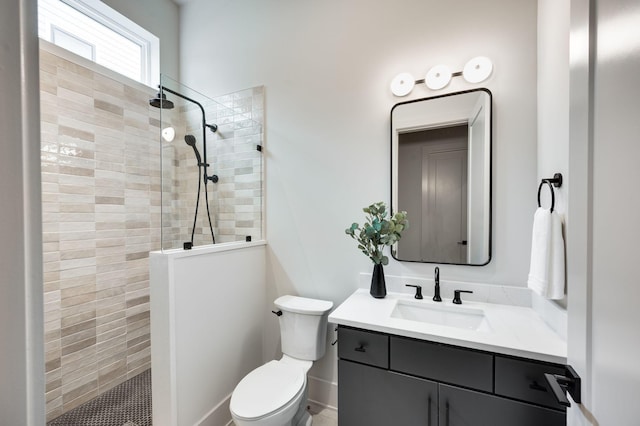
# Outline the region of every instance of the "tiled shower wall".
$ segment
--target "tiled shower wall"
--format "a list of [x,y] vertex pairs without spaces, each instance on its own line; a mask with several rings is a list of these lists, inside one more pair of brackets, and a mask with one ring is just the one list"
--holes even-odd
[[[207,122],[219,125],[217,133],[206,130],[208,173],[219,177],[218,183],[208,182],[208,197],[216,243],[243,241],[249,236],[255,241],[262,238],[263,204],[262,192],[263,172],[263,156],[256,148],[263,145],[264,88],[260,86],[211,99],[200,100],[204,109]],[[200,172],[192,148],[184,142],[185,134],[195,135],[198,149],[203,156],[202,112],[194,103],[184,103],[171,110],[163,110],[163,128],[171,124],[176,130],[176,137],[172,142],[163,141],[163,249],[182,248],[183,242],[189,241],[193,224]],[[203,184],[194,235],[194,245],[212,244],[212,238],[207,217]],[[174,96],[167,94],[175,101],[181,101]]]
[[262,238],[263,222],[263,194],[262,190],[263,178],[263,153],[256,148],[263,145],[264,117],[264,87],[260,86],[214,98],[217,105],[216,110],[211,116],[219,126],[211,151],[214,170],[220,179],[216,187],[214,205],[215,215],[218,219],[218,242],[243,241],[248,236],[255,240]]
[[54,47],[42,48],[40,57],[42,152],[45,330],[47,419],[52,419],[150,367],[149,287],[148,252],[160,248],[161,197],[158,111],[149,107],[148,100],[153,92],[150,88],[132,82],[127,84],[57,55]]

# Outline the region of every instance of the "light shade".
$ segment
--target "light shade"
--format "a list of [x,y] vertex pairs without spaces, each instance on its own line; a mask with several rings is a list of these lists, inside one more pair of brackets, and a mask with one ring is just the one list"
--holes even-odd
[[490,59],[482,56],[478,56],[468,61],[465,65],[463,71],[463,76],[466,81],[470,83],[477,83],[481,82],[485,80],[490,76],[493,67]]
[[451,71],[449,67],[445,65],[436,65],[430,69],[427,73],[425,77],[425,83],[427,87],[433,90],[438,90],[443,88],[448,85],[451,79],[452,75]]
[[169,126],[169,127],[164,128],[161,132],[162,137],[165,141],[170,142],[174,140],[175,136],[175,130],[173,127]]
[[392,92],[395,96],[404,96],[408,94],[413,90],[415,83],[415,78],[409,73],[400,73],[391,81],[390,88]]

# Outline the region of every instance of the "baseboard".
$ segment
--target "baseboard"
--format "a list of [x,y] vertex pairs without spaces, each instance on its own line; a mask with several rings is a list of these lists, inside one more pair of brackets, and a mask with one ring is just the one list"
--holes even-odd
[[309,405],[314,408],[312,404],[314,404],[319,408],[327,408],[336,411],[337,409],[337,400],[338,390],[337,383],[311,376],[308,376],[308,383],[309,389],[308,397]]
[[230,403],[231,395],[230,393],[226,398],[211,410],[196,423],[197,426],[226,426],[230,425],[232,420],[230,411],[229,407]]

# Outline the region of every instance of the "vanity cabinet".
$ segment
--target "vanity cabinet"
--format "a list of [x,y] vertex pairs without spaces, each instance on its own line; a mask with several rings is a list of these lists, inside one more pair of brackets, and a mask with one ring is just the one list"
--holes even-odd
[[555,400],[543,376],[544,372],[560,374],[564,371],[563,366],[437,343],[347,327],[339,325],[338,334],[338,413],[340,426],[380,425],[473,426],[566,426],[565,410]]
[[566,423],[564,411],[558,411],[540,407],[530,404],[499,397],[494,395],[442,384],[439,384],[439,426],[528,426],[544,426],[565,425]]
[[386,426],[437,425],[438,384],[435,382],[345,360],[339,360],[338,368],[339,382],[339,425],[378,426]]

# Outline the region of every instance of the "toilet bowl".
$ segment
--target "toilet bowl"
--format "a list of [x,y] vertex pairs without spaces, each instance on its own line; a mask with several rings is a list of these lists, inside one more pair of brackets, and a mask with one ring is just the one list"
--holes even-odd
[[312,422],[311,417],[306,411],[307,389],[307,373],[315,361],[324,355],[328,312],[333,305],[331,302],[292,296],[282,296],[273,303],[279,308],[278,315],[280,325],[283,355],[281,359],[270,361],[252,371],[239,382],[233,392],[230,403],[230,410],[236,426],[310,426]]
[[280,426],[294,424],[293,421],[306,396],[307,377],[305,368],[282,360],[277,361],[273,360],[254,370],[246,376],[242,380],[236,387],[232,395],[230,407],[234,421],[237,426]]

